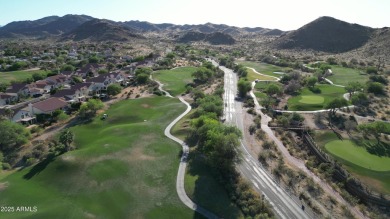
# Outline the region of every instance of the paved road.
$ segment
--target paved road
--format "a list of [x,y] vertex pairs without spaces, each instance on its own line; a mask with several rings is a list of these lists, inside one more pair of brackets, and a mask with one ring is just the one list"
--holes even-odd
[[[178,97],[180,101],[186,105],[187,109],[167,126],[164,133],[167,137],[178,143],[182,146],[183,153],[181,157],[177,177],[176,187],[177,193],[180,199],[186,206],[195,211],[201,214],[207,218],[215,219],[219,218],[216,215],[198,205],[191,200],[187,195],[185,191],[184,184],[184,179],[186,170],[188,154],[189,154],[189,148],[187,144],[170,133],[171,130],[174,125],[187,114],[190,112],[191,108],[190,104],[183,99],[182,97]],[[162,89],[163,84],[157,81],[159,85],[159,89],[166,94],[166,96],[173,98],[168,92]]]
[[[253,87],[255,86],[255,82],[252,82],[252,89],[250,94],[254,100],[255,106],[255,110],[261,117],[261,127],[263,130],[276,145],[281,152],[283,156],[287,161],[291,165],[295,166],[304,172],[326,191],[326,193],[334,198],[344,205],[349,207],[356,218],[366,218],[358,209],[357,207],[353,207],[330,186],[307,168],[305,165],[304,161],[291,156],[287,149],[279,139],[275,135],[268,125],[269,121],[272,119],[261,111],[262,106],[258,102],[256,97],[253,92]],[[325,212],[328,211],[320,205],[319,207]],[[293,111],[283,111],[286,112],[295,112]]]
[[[296,199],[291,198],[286,191],[284,191],[260,165],[256,158],[251,155],[246,148],[245,139],[242,139],[240,148],[243,156],[242,161],[238,166],[238,168],[246,179],[253,183],[256,190],[264,194],[264,196],[271,204],[278,218],[287,219],[298,219],[313,218],[313,215],[309,216],[306,212],[301,209],[301,203]],[[242,104],[235,100],[237,92],[237,76],[233,72],[233,71],[224,67],[220,67],[225,73],[224,84],[225,88],[224,99],[224,116],[227,124],[236,126],[243,131]],[[214,65],[218,66],[217,63],[213,62]]]

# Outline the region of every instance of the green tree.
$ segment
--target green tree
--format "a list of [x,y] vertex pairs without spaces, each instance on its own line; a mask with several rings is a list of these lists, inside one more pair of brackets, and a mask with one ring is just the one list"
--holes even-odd
[[368,82],[366,86],[367,86],[367,92],[372,93],[376,95],[381,95],[385,93],[384,87],[383,84],[382,84],[378,82]]
[[241,97],[246,97],[247,93],[252,89],[251,83],[249,81],[245,80],[242,78],[238,81],[237,85],[240,98]]
[[359,107],[368,107],[370,102],[366,94],[364,93],[358,93],[358,94],[353,96],[351,99],[352,104]]
[[8,84],[3,82],[0,82],[0,92],[5,92],[7,90],[8,86]]
[[328,64],[322,63],[322,65],[321,63],[319,68],[321,72],[321,73],[325,73],[328,69],[331,69],[331,66]]
[[74,133],[68,129],[64,129],[66,130],[61,131],[59,137],[59,142],[63,144],[65,147],[65,151],[70,151],[72,149],[71,144],[74,140]]
[[43,80],[45,77],[45,75],[40,73],[34,73],[32,76],[32,77],[34,81]]
[[75,69],[75,67],[74,66],[69,64],[66,64],[61,67],[61,71],[72,71],[72,73]]
[[113,63],[109,62],[107,65],[107,69],[109,72],[115,68],[115,65]]
[[99,69],[98,72],[98,74],[104,74],[108,73],[108,70],[106,69]]
[[20,124],[12,122],[13,121],[7,120],[1,120],[0,123],[0,151],[1,151],[6,155],[11,154],[11,153],[16,151],[21,146],[27,142],[30,135],[26,128]]
[[381,75],[371,75],[369,78],[370,80],[374,82],[378,82],[384,85],[387,85],[389,81],[388,80],[388,79]]
[[239,65],[235,65],[234,67],[234,71],[240,76],[238,77],[246,77],[248,73],[247,68],[244,66],[240,64]]
[[13,117],[14,113],[14,111],[12,109],[6,108],[4,110],[4,114],[3,112],[4,116],[8,119],[11,119]]
[[81,104],[79,111],[79,115],[81,118],[88,119],[93,117],[100,108],[101,110],[104,106],[103,102],[99,100],[95,99],[90,99],[85,103]]
[[389,131],[385,123],[381,121],[377,121],[372,123],[361,124],[357,126],[357,130],[362,133],[362,134],[367,136],[372,135],[376,138],[377,142],[378,145],[380,141],[380,137],[382,133],[388,133]]
[[107,94],[111,96],[114,96],[118,94],[122,91],[122,87],[118,84],[110,84],[107,88]]
[[377,74],[377,68],[373,66],[368,66],[366,69],[366,73],[371,74]]
[[194,81],[202,83],[204,83],[211,79],[214,73],[213,71],[207,68],[203,67],[200,68],[198,68],[198,70],[192,73],[192,77],[194,77]]
[[142,68],[137,68],[135,71],[135,75],[138,76],[136,75],[143,74],[150,75],[153,71],[151,68],[147,67],[140,67]]
[[344,98],[340,97],[341,98],[336,98],[329,102],[325,107],[325,108],[331,110],[329,111],[332,116],[335,116],[337,110],[338,110],[343,107],[348,106],[348,103]]
[[7,70],[14,71],[26,68],[28,65],[28,63],[24,62],[20,61],[22,62],[16,62],[11,65],[12,66]]
[[144,73],[140,73],[142,74],[137,74],[136,76],[136,80],[138,84],[144,84],[148,82],[149,80],[149,75]]
[[330,57],[328,58],[327,59],[327,63],[331,65],[337,65],[337,61],[334,57]]
[[239,138],[241,138],[241,132],[235,127],[225,126],[215,119],[206,115],[203,115],[196,119],[192,120],[191,124],[194,133],[198,142],[198,150],[204,154],[206,158],[207,163],[212,167],[224,174],[230,173],[234,168],[234,164],[238,159],[238,152],[237,148],[239,145]]
[[350,97],[352,97],[353,93],[358,91],[362,90],[363,86],[360,82],[352,81],[354,82],[349,82],[345,88],[345,89],[349,94]]
[[83,81],[82,77],[74,75],[72,77],[72,81],[75,83],[79,83],[83,82]]
[[89,58],[88,61],[90,63],[99,63],[100,59],[96,56],[93,56]]
[[174,59],[176,56],[176,54],[172,52],[170,53],[169,53],[165,56],[170,59]]
[[270,96],[275,96],[273,95],[281,94],[282,92],[281,87],[278,85],[274,83],[272,83],[268,85],[265,89],[265,93],[266,93]]
[[196,102],[200,111],[208,113],[213,113],[218,116],[221,116],[223,111],[223,102],[221,98],[215,95],[208,95],[203,98],[198,99]]
[[309,88],[313,88],[318,81],[317,77],[309,77],[306,81],[307,85]]

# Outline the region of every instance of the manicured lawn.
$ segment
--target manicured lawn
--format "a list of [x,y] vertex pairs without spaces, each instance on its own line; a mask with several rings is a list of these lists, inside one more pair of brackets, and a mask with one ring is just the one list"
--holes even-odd
[[280,74],[276,74],[273,72],[286,72],[286,71],[291,68],[283,67],[281,67],[265,63],[248,61],[237,61],[238,64],[241,64],[247,67],[250,67],[256,69],[256,71],[261,73],[267,75],[278,77],[282,77],[281,76]]
[[259,91],[263,91],[269,84],[274,83],[278,85],[282,86],[284,85],[279,82],[274,81],[276,82],[261,81],[259,82],[258,81],[255,85],[255,89]]
[[365,147],[357,146],[353,141],[347,140],[334,140],[327,143],[325,147],[327,151],[336,156],[354,164],[360,166],[364,168],[369,169],[376,171],[390,171],[390,157],[380,156],[375,155],[368,152]]
[[[239,218],[243,217],[241,212],[229,198],[227,192],[220,183],[218,183],[212,171],[204,162],[193,148],[190,154],[185,177],[185,188],[186,192],[190,198],[200,205],[213,212],[223,218]],[[194,111],[193,109],[192,111],[180,120],[172,129],[172,134],[184,140],[190,131],[190,118]]]
[[27,78],[31,78],[34,73],[48,73],[48,71],[40,70],[35,70],[33,71],[18,71],[4,72],[0,72],[0,82],[9,83],[12,81],[23,81],[27,79]]
[[307,95],[303,95],[301,99],[302,100],[299,100],[300,103],[309,104],[320,104],[324,102],[324,98],[321,96]]
[[191,129],[191,123],[190,125],[191,118],[195,111],[193,108],[189,113],[180,120],[172,127],[171,134],[177,137],[182,140],[185,140],[188,134],[190,133]]
[[0,206],[37,206],[37,213],[21,212],[11,214],[0,212],[0,218],[148,218],[195,218],[199,216],[184,205],[179,199],[176,192],[176,178],[181,147],[163,135],[164,129],[174,118],[184,111],[185,106],[176,99],[161,97],[154,97],[122,101],[111,106],[107,112],[108,116],[107,120],[102,120],[98,117],[88,124],[76,126],[70,129],[76,134],[75,143],[78,149],[58,157],[51,161],[41,163],[35,166],[18,171],[1,179],[0,183],[7,182],[8,187],[0,192]]
[[164,85],[163,89],[167,91],[173,96],[175,96],[181,94],[186,91],[185,87],[187,84],[192,82],[193,78],[193,77],[190,75],[198,69],[194,67],[179,67],[181,68],[177,68],[170,70],[162,70],[154,72],[153,75],[157,80],[164,84]]
[[343,85],[347,85],[349,83],[347,82],[355,81],[360,82],[363,84],[368,80],[369,76],[365,73],[361,73],[361,70],[354,69],[350,68],[346,68],[341,66],[334,66],[333,64],[332,69],[333,75],[328,77],[327,78],[333,82],[335,84]]
[[388,147],[388,144],[382,143],[378,146],[375,141],[357,138],[360,140],[344,139],[341,141],[332,131],[316,131],[314,136],[316,143],[336,159],[343,164],[348,171],[355,175],[366,185],[379,192],[390,194],[390,157],[384,153],[379,156],[381,150],[372,151],[375,148]]
[[342,97],[345,92],[345,88],[324,84],[315,85],[321,90],[321,93],[314,93],[307,88],[303,88],[300,94],[292,97],[288,99],[288,110],[296,110],[303,111],[318,110],[323,109],[329,102],[338,97]]
[[251,69],[247,69],[248,73],[247,77],[249,81],[255,81],[256,79],[261,80],[265,80],[276,81],[276,78],[267,76],[265,75],[261,75],[256,73]]

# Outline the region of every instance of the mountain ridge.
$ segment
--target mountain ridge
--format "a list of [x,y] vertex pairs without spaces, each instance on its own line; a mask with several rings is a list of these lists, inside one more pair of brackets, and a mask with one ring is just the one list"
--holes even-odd
[[61,40],[69,40],[80,41],[84,40],[101,41],[125,41],[136,38],[140,39],[144,37],[136,33],[137,31],[133,29],[120,25],[115,22],[109,20],[101,19],[92,19],[92,20],[85,22],[71,31],[66,33],[62,35]]
[[374,28],[364,26],[356,24],[353,24],[333,18],[334,17],[323,16],[307,24],[296,30],[292,31],[280,36],[273,44],[274,47],[278,49],[306,49],[326,52],[337,53],[349,51],[360,47],[367,43],[370,39],[375,30]]

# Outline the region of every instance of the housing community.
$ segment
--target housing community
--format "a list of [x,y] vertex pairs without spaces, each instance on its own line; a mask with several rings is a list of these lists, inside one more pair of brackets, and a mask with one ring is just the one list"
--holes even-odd
[[[134,63],[119,70],[113,71],[107,73],[99,74],[99,69],[104,69],[105,65],[94,63],[88,63],[83,67],[75,71],[63,71],[56,75],[50,76],[42,80],[30,83],[14,83],[9,86],[5,92],[0,93],[0,115],[4,115],[14,122],[25,124],[32,124],[36,122],[37,115],[52,115],[55,111],[60,110],[66,112],[71,109],[74,104],[79,104],[86,101],[91,98],[103,98],[107,96],[106,92],[108,86],[115,83],[123,86],[127,86],[133,81],[135,68],[144,63]],[[78,84],[73,81],[75,77],[81,78]]]

